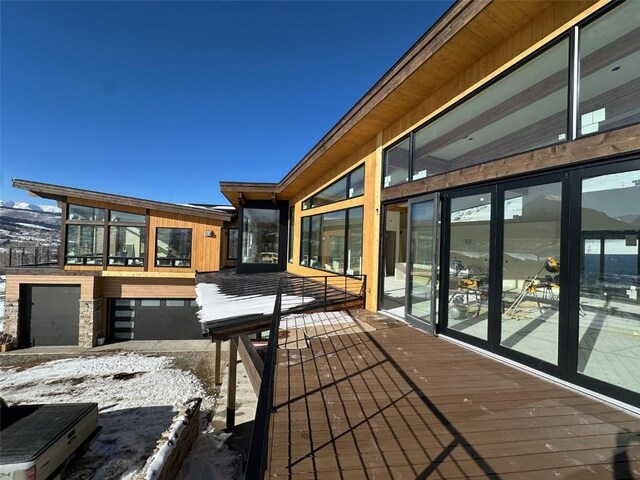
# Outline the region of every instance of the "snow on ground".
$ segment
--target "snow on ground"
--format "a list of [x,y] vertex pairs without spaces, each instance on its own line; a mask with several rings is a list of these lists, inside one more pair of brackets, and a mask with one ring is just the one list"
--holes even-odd
[[[178,407],[191,397],[204,397],[203,407],[211,409],[214,400],[206,394],[199,380],[192,373],[173,368],[173,360],[168,357],[158,357],[135,354],[100,355],[50,361],[25,370],[3,369],[0,376],[0,392],[9,404],[31,403],[97,402],[99,406],[99,423],[103,429],[88,451],[74,466],[68,478],[72,480],[92,479],[96,480],[129,479],[141,468],[152,453],[158,439],[170,425]],[[195,472],[206,471],[206,477],[191,476],[187,478],[232,478],[225,472],[237,470],[238,456],[223,445],[224,437],[214,434],[209,434],[202,448],[206,451],[206,445],[214,445],[219,454],[209,450],[206,455],[195,456],[188,465]],[[216,470],[211,470],[211,463],[219,464]],[[207,465],[199,466],[204,461]]]
[[[221,293],[217,285],[200,283],[196,287],[196,301],[201,308],[197,313],[200,322],[205,322],[248,315],[265,314],[272,314],[274,309],[276,295],[262,295],[240,296],[228,295]],[[314,301],[314,297],[301,297],[289,295],[283,295],[281,301],[283,310],[306,303]]]

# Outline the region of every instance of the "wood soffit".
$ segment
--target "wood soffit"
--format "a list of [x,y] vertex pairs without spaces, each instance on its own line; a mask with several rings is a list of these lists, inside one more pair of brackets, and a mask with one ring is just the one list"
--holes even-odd
[[42,198],[52,199],[61,202],[67,202],[69,198],[74,198],[109,203],[117,207],[123,205],[193,216],[228,221],[234,218],[232,214],[220,211],[216,211],[202,207],[195,207],[148,200],[131,197],[98,192],[17,179],[13,179],[13,187],[29,191],[32,194]]
[[279,183],[264,184],[233,182],[220,182],[221,190],[233,204],[237,206],[237,194],[242,191],[249,200],[262,193],[269,195],[273,191],[284,199],[294,198],[318,179],[317,170],[324,171],[353,152],[389,125],[420,104],[431,93],[446,84],[552,4],[551,0],[518,1],[472,0],[458,0],[409,50],[285,176]]

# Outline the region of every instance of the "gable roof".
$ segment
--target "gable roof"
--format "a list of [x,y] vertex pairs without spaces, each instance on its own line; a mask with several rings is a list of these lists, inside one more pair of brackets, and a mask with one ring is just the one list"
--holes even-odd
[[12,183],[13,187],[25,190],[38,197],[51,199],[62,202],[67,202],[69,198],[74,198],[108,203],[155,210],[185,215],[208,218],[224,221],[229,221],[235,216],[226,209],[222,210],[201,206],[191,206],[155,201],[133,197],[112,194],[30,181],[19,179],[13,179]]

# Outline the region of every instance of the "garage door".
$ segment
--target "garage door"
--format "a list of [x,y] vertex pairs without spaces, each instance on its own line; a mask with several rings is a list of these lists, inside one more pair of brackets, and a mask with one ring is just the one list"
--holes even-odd
[[203,339],[202,329],[196,315],[198,308],[194,300],[186,299],[110,299],[110,340],[166,340]]
[[32,346],[77,345],[79,337],[79,308],[80,286],[56,285],[22,285],[20,292],[21,318],[19,335],[20,349]]

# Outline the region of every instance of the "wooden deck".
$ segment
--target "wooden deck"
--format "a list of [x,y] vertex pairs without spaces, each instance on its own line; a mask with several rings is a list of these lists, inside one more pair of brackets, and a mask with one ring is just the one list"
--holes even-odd
[[[267,477],[303,479],[427,479],[483,478],[510,479],[617,479],[640,478],[640,419],[610,406],[418,330],[370,313],[365,320],[370,327],[354,333],[352,329],[307,339],[308,348],[291,348],[284,337],[279,352]],[[297,346],[300,335],[291,335]]]

